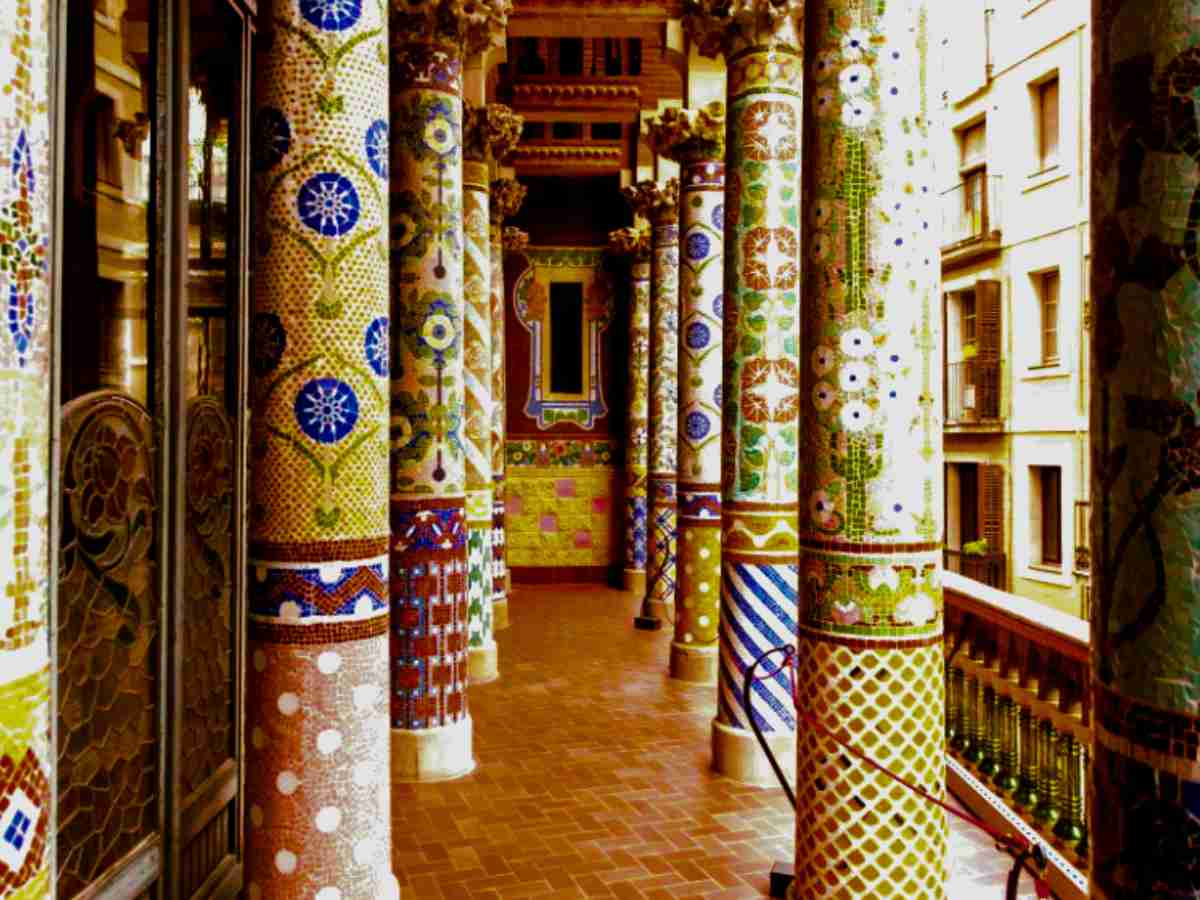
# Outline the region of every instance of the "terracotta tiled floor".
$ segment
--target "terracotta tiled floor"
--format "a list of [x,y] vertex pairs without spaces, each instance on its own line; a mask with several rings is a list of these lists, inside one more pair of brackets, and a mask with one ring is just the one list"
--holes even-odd
[[[794,817],[781,790],[747,788],[709,771],[709,734],[716,689],[681,685],[665,675],[670,632],[637,632],[631,625],[638,604],[630,595],[593,586],[517,587],[510,601],[512,627],[499,634],[501,679],[470,688],[477,770],[459,781],[398,787],[394,793],[393,857],[405,900],[412,898],[751,898],[765,896],[771,861],[792,858]],[[952,827],[953,877],[947,894],[953,900],[1003,898],[1004,857],[963,828]]]

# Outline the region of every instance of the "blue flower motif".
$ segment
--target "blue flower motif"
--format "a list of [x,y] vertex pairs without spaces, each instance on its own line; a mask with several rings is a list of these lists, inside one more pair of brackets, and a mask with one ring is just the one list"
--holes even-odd
[[685,334],[686,343],[689,349],[694,350],[699,350],[707,346],[711,338],[711,332],[707,325],[701,322],[694,322],[687,327]]
[[718,204],[713,210],[711,214],[710,221],[713,227],[719,231],[723,231],[725,222],[724,221],[725,213],[723,204]]
[[353,26],[361,18],[362,6],[361,0],[300,0],[300,11],[304,18],[315,27],[325,31],[343,31]]
[[712,304],[713,313],[718,318],[723,318],[723,292],[714,298]]
[[267,375],[279,365],[287,345],[287,334],[280,319],[275,313],[259,313],[254,316],[252,324],[252,366],[256,374],[260,376]]
[[360,201],[357,191],[349,179],[337,173],[327,172],[315,175],[308,179],[300,189],[297,199],[298,210],[301,221],[308,227],[326,237],[334,237],[343,235],[352,230],[358,220],[360,212]]
[[331,444],[342,440],[353,430],[359,415],[359,406],[357,398],[350,386],[335,378],[326,377],[309,380],[297,394],[294,405],[294,413],[299,427],[309,438],[320,443]]
[[694,441],[703,439],[709,432],[711,428],[711,423],[708,417],[704,414],[698,411],[694,411],[687,414],[685,421],[685,432],[688,438]]
[[719,408],[721,407],[723,395],[723,386],[718,383],[713,392],[713,401],[715,406]]
[[686,243],[686,252],[689,259],[693,261],[698,261],[704,259],[709,253],[711,246],[708,236],[702,233],[694,233],[688,236]]
[[389,375],[390,346],[389,327],[389,320],[387,316],[377,318],[371,322],[366,331],[364,342],[364,351],[369,366],[378,376],[385,377]]
[[254,154],[254,168],[259,171],[265,171],[277,165],[289,151],[292,134],[290,124],[282,111],[274,107],[264,106],[258,112],[255,123]]
[[15,348],[23,366],[25,356],[31,347],[34,328],[36,320],[34,294],[20,292],[15,285],[10,285],[8,311],[8,325]]
[[380,177],[384,179],[388,178],[388,158],[389,154],[388,139],[389,126],[386,120],[377,119],[367,129],[365,137],[365,152],[368,163],[373,171]]
[[18,190],[24,187],[30,196],[34,194],[36,185],[32,153],[25,130],[21,129],[18,134],[11,156],[11,183],[13,188]]

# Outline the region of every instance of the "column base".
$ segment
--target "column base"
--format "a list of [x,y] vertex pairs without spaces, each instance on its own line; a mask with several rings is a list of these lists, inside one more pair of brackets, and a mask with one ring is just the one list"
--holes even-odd
[[499,677],[498,656],[498,647],[494,640],[490,643],[482,646],[473,646],[468,648],[468,663],[469,683],[474,684],[482,684],[494,681]]
[[646,589],[646,574],[644,569],[640,570],[625,569],[623,572],[623,591],[644,596]]
[[689,683],[712,685],[717,683],[719,664],[718,646],[716,644],[706,645],[685,644],[672,641],[670,656],[670,677]]
[[391,733],[391,779],[393,783],[442,781],[461,777],[473,771],[476,765],[472,750],[472,721],[469,715],[454,724],[435,728],[409,730],[392,728]]
[[[714,719],[712,723],[712,767],[717,773],[747,785],[770,787],[778,786],[778,781],[752,730],[729,726]],[[786,777],[794,784],[796,760],[796,738],[794,732],[775,732],[765,734],[766,742],[776,757]]]
[[508,628],[510,624],[509,613],[509,605],[507,596],[499,600],[493,600],[493,630],[498,631]]

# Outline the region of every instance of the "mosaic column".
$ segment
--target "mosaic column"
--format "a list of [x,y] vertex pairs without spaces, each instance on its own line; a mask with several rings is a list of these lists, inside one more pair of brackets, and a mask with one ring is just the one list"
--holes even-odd
[[514,228],[503,228],[504,219],[516,214],[524,200],[527,189],[512,178],[494,179],[490,187],[491,300],[492,306],[492,386],[494,403],[492,417],[493,522],[492,546],[493,560],[493,614],[495,631],[509,626],[508,596],[510,581],[507,565],[507,545],[505,527],[506,417],[506,360],[505,289],[503,259],[505,252],[520,252],[528,245],[528,235]]
[[647,534],[647,494],[649,390],[648,384],[651,292],[650,229],[630,227],[609,232],[609,250],[617,255],[630,257],[631,285],[629,327],[629,365],[627,403],[626,470],[623,589],[644,597],[646,592]]
[[1151,2],[1096,0],[1092,7],[1091,288],[1091,400],[1092,732],[1090,796],[1090,895],[1096,898],[1193,897],[1200,886],[1200,763],[1196,673],[1200,666],[1200,595],[1198,591],[1200,533],[1200,257],[1200,129],[1197,124],[1200,77],[1200,1]]
[[[829,728],[883,766],[940,798],[945,790],[942,567],[942,455],[939,251],[928,101],[926,3],[863,4],[857,0],[808,0],[809,88],[804,120],[805,270],[801,335],[802,485],[801,563],[803,575],[798,632],[798,701]],[[943,810],[915,799],[906,787],[849,756],[838,743],[810,727],[800,727],[797,742],[796,896],[945,898],[947,823]]]
[[647,489],[651,540],[647,568],[647,586],[641,614],[634,623],[641,628],[659,628],[675,604],[676,578],[677,474],[678,348],[677,337],[679,313],[678,222],[679,183],[675,178],[662,185],[647,180],[623,189],[623,194],[635,211],[649,218],[652,227],[649,384],[648,460]]
[[742,0],[731,7],[719,0],[692,3],[685,24],[701,53],[710,56],[723,51],[727,62],[727,104],[723,328],[722,463],[722,565],[717,715],[712,726],[713,764],[716,771],[746,783],[775,784],[773,774],[750,729],[748,715],[753,715],[780,761],[790,770],[794,758],[795,718],[786,675],[757,683],[750,714],[741,705],[743,674],[766,649],[795,642],[798,583],[798,481],[800,225],[800,127],[802,115],[801,1]]
[[670,676],[685,681],[709,684],[717,683],[721,564],[721,446],[723,281],[725,116],[723,103],[715,102],[697,111],[668,109],[649,124],[650,147],[657,153],[680,163],[680,325],[678,331],[678,554],[674,636],[670,656]]
[[329,7],[275,0],[262,13],[275,26],[256,59],[255,248],[251,331],[252,356],[246,733],[245,874],[247,898],[399,896],[391,870],[387,725],[389,608],[387,492],[389,347],[387,24],[379,5]]
[[459,776],[474,769],[471,720],[467,707],[468,563],[465,497],[467,468],[464,381],[464,237],[462,60],[502,38],[509,4],[506,0],[482,0],[465,11],[457,0],[407,0],[392,5],[391,120],[396,140],[392,143],[390,213],[395,363],[391,385],[391,679],[392,775],[395,780],[435,780]]
[[494,576],[493,531],[494,508],[493,497],[493,340],[489,198],[489,175],[494,156],[506,156],[519,139],[523,120],[504,105],[490,104],[482,108],[467,108],[464,132],[464,296],[465,316],[464,347],[465,424],[463,442],[466,470],[466,515],[468,558],[468,669],[471,682],[487,683],[499,677],[498,651],[493,632]]
[[0,23],[0,45],[6,58],[0,96],[0,254],[0,297],[5,306],[5,327],[0,334],[0,500],[0,899],[33,900],[52,896],[51,860],[55,818],[52,790],[54,764],[50,746],[51,692],[49,613],[50,539],[48,513],[52,408],[51,297],[48,263],[52,187],[49,102],[49,5],[43,0],[16,0]]

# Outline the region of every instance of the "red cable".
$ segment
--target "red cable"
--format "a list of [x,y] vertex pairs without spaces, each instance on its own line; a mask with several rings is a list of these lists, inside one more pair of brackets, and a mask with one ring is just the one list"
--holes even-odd
[[[795,671],[796,657],[790,646],[786,653],[793,703],[798,715],[814,729],[835,741],[841,747],[863,762],[909,789],[927,801],[981,830],[999,844],[1008,846],[1021,854],[1030,852],[1031,842],[1022,835],[997,831],[974,815],[955,808],[929,793],[918,785],[913,784],[868,756],[834,733],[810,713],[802,709],[799,701],[797,680]],[[1027,869],[1034,880],[1038,900],[1050,900],[1051,896],[1047,883],[1041,874]]]

